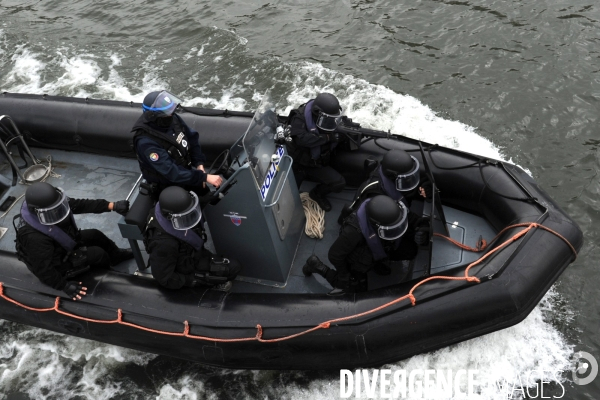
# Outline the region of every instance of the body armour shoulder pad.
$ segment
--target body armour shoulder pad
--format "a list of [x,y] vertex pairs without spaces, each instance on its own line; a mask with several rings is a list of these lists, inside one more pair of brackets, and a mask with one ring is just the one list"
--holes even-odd
[[293,109],[288,116],[287,125],[290,125],[292,129],[291,130],[290,135],[293,136],[297,135],[298,133],[306,130],[306,122],[304,116],[305,104],[303,104],[296,109]]

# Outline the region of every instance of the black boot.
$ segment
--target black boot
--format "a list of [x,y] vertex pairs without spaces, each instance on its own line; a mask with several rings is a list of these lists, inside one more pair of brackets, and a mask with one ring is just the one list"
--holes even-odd
[[109,255],[110,261],[111,266],[115,266],[119,264],[124,261],[129,260],[134,258],[133,253],[131,249],[118,249],[117,251],[113,252]]
[[315,255],[311,255],[307,260],[305,264],[302,269],[303,273],[306,277],[310,276],[314,273],[316,273],[324,277],[325,277],[330,270],[330,268],[326,265]]
[[331,204],[327,199],[320,191],[319,189],[320,185],[318,185],[309,192],[309,197],[317,203],[321,209],[322,209],[326,212],[330,211],[332,208]]

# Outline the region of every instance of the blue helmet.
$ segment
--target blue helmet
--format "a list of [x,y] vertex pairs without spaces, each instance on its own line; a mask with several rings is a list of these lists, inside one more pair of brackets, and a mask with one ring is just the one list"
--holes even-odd
[[169,117],[176,111],[182,102],[181,99],[167,91],[157,91],[147,94],[144,99],[142,106],[144,112],[149,111],[153,112],[158,117]]

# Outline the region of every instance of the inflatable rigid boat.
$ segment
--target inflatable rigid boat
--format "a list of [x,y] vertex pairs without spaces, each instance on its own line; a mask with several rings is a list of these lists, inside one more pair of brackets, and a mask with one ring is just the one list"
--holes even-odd
[[[168,290],[160,287],[146,267],[147,255],[140,241],[150,200],[137,189],[140,175],[129,131],[141,113],[141,105],[124,102],[4,93],[0,97],[2,163],[0,167],[0,297],[0,318],[89,339],[221,367],[261,369],[329,369],[378,366],[502,329],[523,321],[576,255],[583,242],[581,230],[525,172],[512,164],[356,126],[341,127],[351,146],[338,152],[335,167],[344,174],[349,188],[331,198],[333,210],[326,214],[324,238],[317,240],[304,235],[305,218],[299,193],[309,190],[314,183],[304,182],[298,187],[285,146],[274,141],[278,124],[282,122],[266,99],[256,113],[187,108],[180,114],[191,127],[199,131],[203,151],[217,167],[228,171],[226,181],[215,193],[215,201],[204,209],[215,252],[241,260],[242,270],[229,292],[203,287]],[[389,148],[402,148],[418,159],[423,174],[430,174],[438,190],[431,200],[413,201],[410,209],[428,218],[433,228],[428,245],[420,247],[417,257],[411,261],[408,278],[396,270],[387,276],[370,274],[368,292],[328,297],[331,287],[319,276],[304,277],[301,266],[312,253],[327,261],[327,251],[338,235],[337,215],[353,197],[354,189],[366,178],[365,159],[379,160]],[[132,207],[126,217],[110,214],[76,216],[80,228],[98,227],[122,247],[130,245],[137,257],[113,271],[94,271],[80,276],[89,293],[80,301],[73,302],[65,294],[45,286],[15,257],[13,218],[20,209],[27,182],[41,179],[63,188],[70,197],[116,200],[131,196]],[[52,174],[43,164],[51,163]]]

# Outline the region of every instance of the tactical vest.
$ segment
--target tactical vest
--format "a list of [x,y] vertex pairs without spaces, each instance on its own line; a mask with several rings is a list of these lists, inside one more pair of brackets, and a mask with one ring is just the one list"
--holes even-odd
[[177,264],[191,263],[194,267],[192,270],[200,263],[204,241],[200,235],[193,229],[183,231],[175,230],[170,221],[161,215],[159,204],[157,204],[150,212],[145,230],[143,235],[144,237],[143,241],[146,249],[150,249],[151,241],[161,240],[161,236],[166,235],[176,238],[180,243]]
[[[132,129],[134,145],[140,137],[149,137],[160,146],[166,150],[175,163],[188,169],[192,169],[192,162],[188,147],[182,145],[183,142],[189,143],[189,133],[178,115],[174,114],[172,127],[177,136],[173,137],[153,128],[146,123],[143,114],[138,120]],[[141,159],[138,153],[137,157],[142,174],[148,180],[159,183],[165,183],[168,181],[152,169],[147,167],[145,163]]]
[[[38,216],[30,211],[25,200],[24,199],[21,209],[21,213],[13,217],[13,226],[16,232],[15,245],[18,259],[26,264],[30,268],[26,253],[22,245],[20,234],[21,229],[25,223],[37,231],[51,238],[63,248],[68,254],[75,250],[77,247],[77,241],[57,225],[44,225],[40,223]],[[77,231],[77,227],[72,213],[70,211],[69,215],[70,221],[75,230]],[[20,221],[18,224],[14,223],[18,220]]]
[[[297,163],[308,166],[313,166],[329,165],[329,157],[331,152],[336,148],[338,143],[333,143],[314,146],[307,149],[297,145],[293,141],[287,145],[291,156]],[[302,105],[297,109],[290,112],[287,122],[290,126],[295,119],[301,122],[304,129],[315,134],[320,134],[312,115],[312,107],[315,100],[312,100]],[[294,136],[298,134],[292,130],[291,135]]]
[[387,257],[387,254],[386,254],[380,239],[370,223],[366,215],[366,204],[371,200],[367,198],[361,205],[357,211],[358,222],[362,233],[365,239],[367,244],[372,252],[374,261],[378,261]]
[[[77,247],[77,242],[58,226],[56,225],[43,225],[36,214],[31,213],[27,205],[26,201],[23,201],[21,209],[21,213],[19,216],[29,225],[36,230],[45,235],[48,236],[54,240],[69,253]],[[77,230],[73,215],[70,211],[69,216],[71,223]]]

